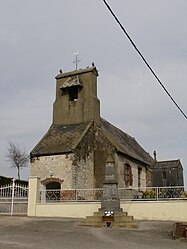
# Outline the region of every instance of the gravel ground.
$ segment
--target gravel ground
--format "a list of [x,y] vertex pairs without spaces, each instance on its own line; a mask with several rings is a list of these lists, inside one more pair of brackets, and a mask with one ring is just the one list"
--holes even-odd
[[0,249],[52,249],[117,249],[161,249],[187,249],[187,240],[174,240],[172,236],[173,222],[149,221],[141,221],[138,229],[132,229],[130,230],[124,229],[81,227],[78,226],[79,220],[77,219],[61,218],[38,218],[18,217],[0,216]]

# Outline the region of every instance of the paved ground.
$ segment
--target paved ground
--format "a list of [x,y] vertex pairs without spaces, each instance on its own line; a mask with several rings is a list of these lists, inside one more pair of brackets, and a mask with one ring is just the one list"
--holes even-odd
[[146,221],[140,222],[140,225],[138,229],[131,230],[107,228],[95,228],[79,227],[78,225],[79,219],[47,218],[36,218],[0,216],[0,249],[68,249],[134,249],[187,249],[187,240],[175,240],[172,238],[173,222],[160,222]]

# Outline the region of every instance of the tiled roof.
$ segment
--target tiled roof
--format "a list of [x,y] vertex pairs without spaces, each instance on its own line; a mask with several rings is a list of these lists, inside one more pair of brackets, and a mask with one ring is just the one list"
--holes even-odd
[[107,121],[103,119],[101,119],[102,125],[101,127],[105,135],[116,147],[118,151],[127,155],[135,159],[145,163],[151,165],[153,160],[149,153],[146,152],[137,142],[134,138],[130,136],[111,124]]
[[37,156],[46,155],[59,154],[69,152],[73,150],[79,142],[90,126],[90,122],[88,123],[77,124],[69,125],[52,125],[46,134],[35,147],[31,152],[31,156]]

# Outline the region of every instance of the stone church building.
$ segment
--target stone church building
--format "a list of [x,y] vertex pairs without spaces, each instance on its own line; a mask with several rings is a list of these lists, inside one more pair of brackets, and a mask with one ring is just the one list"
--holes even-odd
[[109,153],[113,156],[115,163],[115,172],[119,187],[143,187],[151,185],[150,168],[153,162],[152,157],[139,145],[135,139],[122,131],[104,119],[100,117],[100,102],[97,96],[97,82],[98,72],[96,66],[92,67],[65,73],[61,73],[56,76],[56,98],[53,107],[53,119],[52,124],[48,131],[31,152],[31,168],[30,175],[40,177],[41,183],[45,188],[76,189],[89,188],[89,189],[102,187],[104,179],[105,167],[105,162]]

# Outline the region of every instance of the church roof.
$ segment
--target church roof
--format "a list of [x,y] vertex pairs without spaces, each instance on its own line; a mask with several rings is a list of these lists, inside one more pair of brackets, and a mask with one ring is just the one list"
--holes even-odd
[[[92,124],[92,122],[88,122],[86,123],[77,124],[69,125],[52,125],[46,134],[35,147],[31,152],[31,156],[52,155],[57,154],[61,154],[73,151],[86,133]],[[150,165],[153,159],[151,157],[137,142],[137,141],[126,133],[125,133],[105,120],[101,118],[101,131],[105,136],[115,147],[117,151],[146,164]]]
[[149,153],[146,152],[138,143],[135,139],[122,131],[118,128],[113,125],[104,119],[101,119],[102,123],[102,125],[101,127],[105,135],[115,146],[118,152],[120,152],[137,160],[145,163],[151,165],[153,160]]
[[31,152],[31,156],[52,155],[57,154],[61,154],[65,153],[70,152],[75,148],[81,139],[89,128],[91,124],[90,122],[86,123],[68,125],[53,125],[51,126],[46,134],[35,147]]

